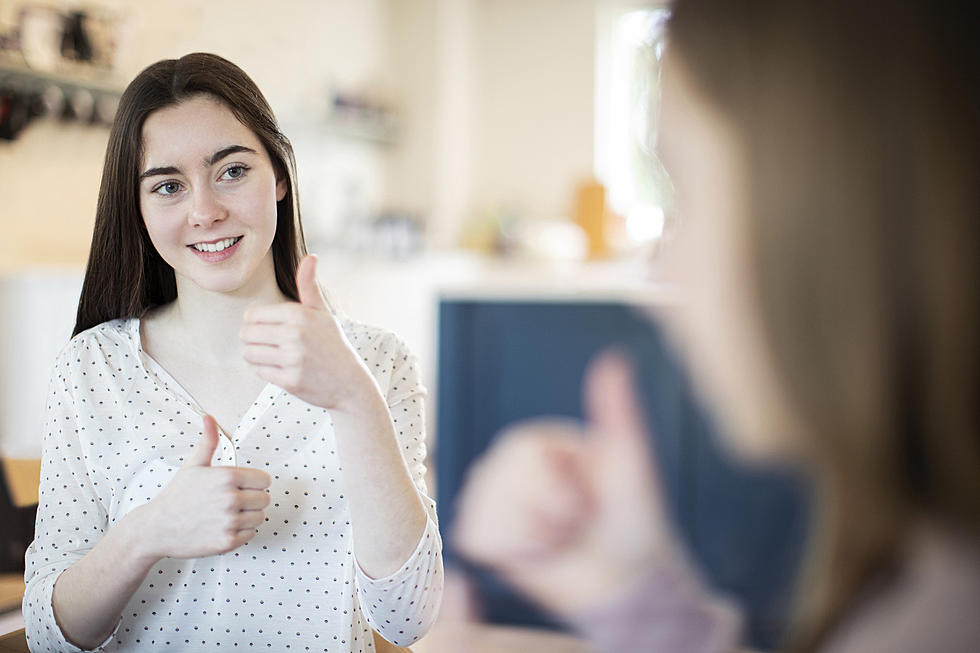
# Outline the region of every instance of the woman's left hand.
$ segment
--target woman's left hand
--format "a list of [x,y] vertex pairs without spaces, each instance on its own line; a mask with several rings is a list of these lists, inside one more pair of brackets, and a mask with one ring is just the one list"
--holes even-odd
[[248,307],[240,333],[243,344],[243,357],[259,377],[282,388],[310,404],[333,410],[346,410],[354,408],[358,402],[378,391],[373,378],[349,343],[321,293],[316,281],[316,256],[308,255],[301,260],[297,268],[296,278],[300,301]]
[[427,515],[402,454],[384,395],[370,371],[352,347],[319,290],[315,279],[316,257],[306,255],[297,267],[296,278],[300,301],[250,307],[246,312],[240,335],[244,345],[244,358],[261,378],[277,385],[306,402],[329,410],[349,508],[354,551],[360,568],[373,578],[382,578],[395,572],[405,563],[418,545],[426,527]]

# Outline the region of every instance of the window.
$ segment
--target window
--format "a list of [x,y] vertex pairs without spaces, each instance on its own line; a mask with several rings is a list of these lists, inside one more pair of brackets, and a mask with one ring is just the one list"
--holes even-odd
[[596,57],[595,146],[596,157],[595,168],[596,176],[606,186],[608,207],[625,218],[627,237],[632,244],[652,242],[664,232],[665,215],[669,209],[671,190],[670,181],[653,148],[659,103],[661,63],[665,45],[665,28],[669,12],[662,4],[609,0],[599,5]]

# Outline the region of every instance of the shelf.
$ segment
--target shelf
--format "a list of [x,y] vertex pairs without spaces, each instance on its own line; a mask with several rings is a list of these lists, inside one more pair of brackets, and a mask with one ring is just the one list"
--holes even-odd
[[394,145],[397,141],[397,127],[391,120],[379,120],[353,115],[330,115],[324,125],[325,131],[336,136],[349,140],[365,142],[385,146]]
[[81,66],[62,72],[49,72],[32,69],[8,56],[2,56],[0,60],[0,87],[21,89],[40,92],[50,85],[54,85],[62,89],[67,95],[79,90],[85,90],[97,96],[119,98],[122,93],[122,85],[112,78],[111,74]]
[[0,53],[0,91],[14,96],[18,108],[17,113],[18,119],[4,126],[3,140],[13,140],[35,117],[51,115],[70,118],[85,124],[109,126],[112,122],[122,93],[121,84],[117,84],[109,72],[83,64],[65,62],[56,72],[31,69],[20,59],[7,53]]

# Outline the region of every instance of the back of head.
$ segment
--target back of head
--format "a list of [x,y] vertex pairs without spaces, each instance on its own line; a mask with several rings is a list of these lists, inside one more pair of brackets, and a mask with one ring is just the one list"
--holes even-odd
[[76,320],[74,334],[110,319],[138,316],[151,306],[164,304],[173,300],[177,293],[173,270],[155,251],[142,220],[138,192],[138,181],[142,157],[142,127],[147,117],[154,112],[198,95],[208,95],[226,105],[243,124],[253,131],[266,148],[277,175],[288,180],[288,192],[278,204],[277,230],[272,246],[278,284],[286,296],[296,299],[295,269],[305,249],[297,197],[295,162],[291,144],[281,132],[270,106],[254,82],[236,65],[214,54],[194,53],[178,59],[160,61],[146,68],[128,85],[121,98],[108,141],[96,215],[94,234]]
[[749,202],[745,225],[764,335],[794,408],[805,426],[807,446],[827,490],[819,547],[819,580],[811,586],[798,633],[798,649],[812,650],[851,603],[862,586],[896,559],[902,538],[925,519],[980,536],[980,252],[980,68],[968,3],[829,0],[678,0],[670,27],[670,49],[701,93],[727,120],[744,150]]

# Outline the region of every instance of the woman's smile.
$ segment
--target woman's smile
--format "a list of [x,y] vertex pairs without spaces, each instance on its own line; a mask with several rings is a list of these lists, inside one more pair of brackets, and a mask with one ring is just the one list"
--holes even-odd
[[237,250],[244,236],[241,235],[232,237],[197,243],[188,246],[189,249],[201,259],[208,262],[220,262],[232,257]]

